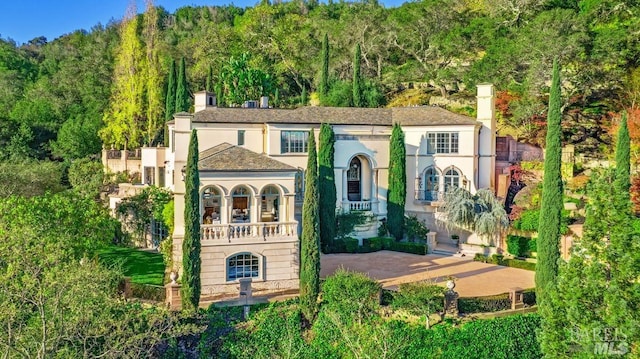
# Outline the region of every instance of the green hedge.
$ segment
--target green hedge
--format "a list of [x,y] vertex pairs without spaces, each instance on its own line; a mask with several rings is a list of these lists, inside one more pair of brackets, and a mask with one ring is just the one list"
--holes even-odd
[[536,263],[530,262],[525,261],[517,259],[504,259],[502,255],[495,254],[490,257],[484,255],[477,252],[474,257],[474,261],[500,265],[527,270],[535,271]]
[[165,288],[162,286],[151,285],[136,283],[131,283],[131,293],[133,298],[135,298],[153,301],[160,302],[165,302]]
[[533,271],[535,271],[536,267],[536,263],[515,259],[507,259],[503,261],[503,265],[510,267],[528,270]]
[[511,254],[517,257],[523,257],[527,255],[529,251],[529,243],[530,239],[527,237],[512,235],[508,235],[506,240],[507,244],[507,251]]
[[394,251],[414,254],[423,255],[427,255],[427,245],[424,243],[397,242],[396,242],[392,242],[390,250]]
[[345,251],[347,253],[356,253],[358,250],[359,244],[358,239],[350,237],[343,238]]
[[[509,297],[509,292],[497,295],[491,296],[459,298],[458,303],[458,308],[461,313],[477,313],[494,312],[511,309],[511,301]],[[523,291],[523,300],[525,304],[531,306],[536,304],[535,289],[528,289]]]

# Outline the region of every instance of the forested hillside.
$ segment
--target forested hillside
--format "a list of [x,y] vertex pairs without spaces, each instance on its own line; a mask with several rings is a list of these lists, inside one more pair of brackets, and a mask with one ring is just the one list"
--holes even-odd
[[[632,131],[640,97],[640,1],[634,0],[423,0],[388,9],[374,1],[320,3],[316,1],[264,2],[248,9],[231,6],[184,7],[171,14],[159,7],[148,7],[142,16],[129,8],[123,21],[69,34],[51,41],[39,37],[21,46],[0,37],[0,159],[34,158],[73,159],[97,153],[103,147],[127,148],[161,142],[166,109],[167,83],[172,62],[176,62],[176,77],[183,57],[189,94],[206,88],[217,93],[220,105],[233,106],[260,95],[269,95],[273,106],[290,107],[311,103],[332,106],[384,106],[401,90],[418,83],[425,95],[399,103],[406,105],[425,104],[430,94],[441,96],[473,96],[475,83],[494,82],[498,91],[497,103],[503,125],[511,125],[525,141],[542,142],[551,63],[556,56],[562,67],[565,142],[576,143],[580,152],[607,152],[611,120],[615,114],[627,108]],[[359,44],[361,99],[353,100],[355,54]],[[324,56],[329,56],[328,89],[320,94]],[[322,52],[325,33],[328,39],[328,53]]]

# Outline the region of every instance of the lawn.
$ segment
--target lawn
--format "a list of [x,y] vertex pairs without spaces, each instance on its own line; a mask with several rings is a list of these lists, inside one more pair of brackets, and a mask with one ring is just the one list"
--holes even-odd
[[156,285],[163,286],[164,266],[162,255],[156,252],[145,251],[134,248],[114,246],[110,246],[98,252],[99,260],[108,266],[120,267],[124,275],[130,277],[133,283]]

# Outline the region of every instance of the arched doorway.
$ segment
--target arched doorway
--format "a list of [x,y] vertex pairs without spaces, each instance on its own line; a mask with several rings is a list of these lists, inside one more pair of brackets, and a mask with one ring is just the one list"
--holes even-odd
[[231,222],[236,223],[240,223],[249,222],[250,218],[250,191],[246,187],[242,186],[235,189],[232,194],[232,215]]
[[271,185],[264,188],[261,193],[260,222],[277,222],[279,219],[279,211],[280,193],[276,187]]
[[437,170],[433,167],[431,167],[425,170],[425,200],[430,201],[434,201],[438,199],[439,181],[439,176]]
[[201,201],[202,224],[211,224],[220,223],[221,203],[221,194],[219,190],[214,187],[209,186],[204,189],[201,196]]
[[360,159],[358,157],[354,157],[351,161],[349,165],[349,169],[347,171],[347,199],[350,201],[362,201],[362,194],[361,192],[362,188],[361,183],[362,171],[362,167]]

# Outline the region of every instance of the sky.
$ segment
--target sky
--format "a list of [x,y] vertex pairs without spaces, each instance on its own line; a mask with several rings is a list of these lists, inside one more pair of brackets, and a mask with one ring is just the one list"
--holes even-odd
[[[0,37],[4,39],[12,39],[20,45],[40,36],[45,36],[50,41],[79,29],[89,30],[98,23],[105,25],[112,19],[117,20],[122,18],[126,10],[130,0],[0,0]],[[172,14],[178,8],[185,6],[222,5],[231,4],[241,7],[255,6],[260,0],[155,0],[154,5],[163,7]],[[382,0],[379,2],[388,7],[401,5],[402,0]],[[145,9],[145,0],[137,0],[137,7],[139,13]]]

